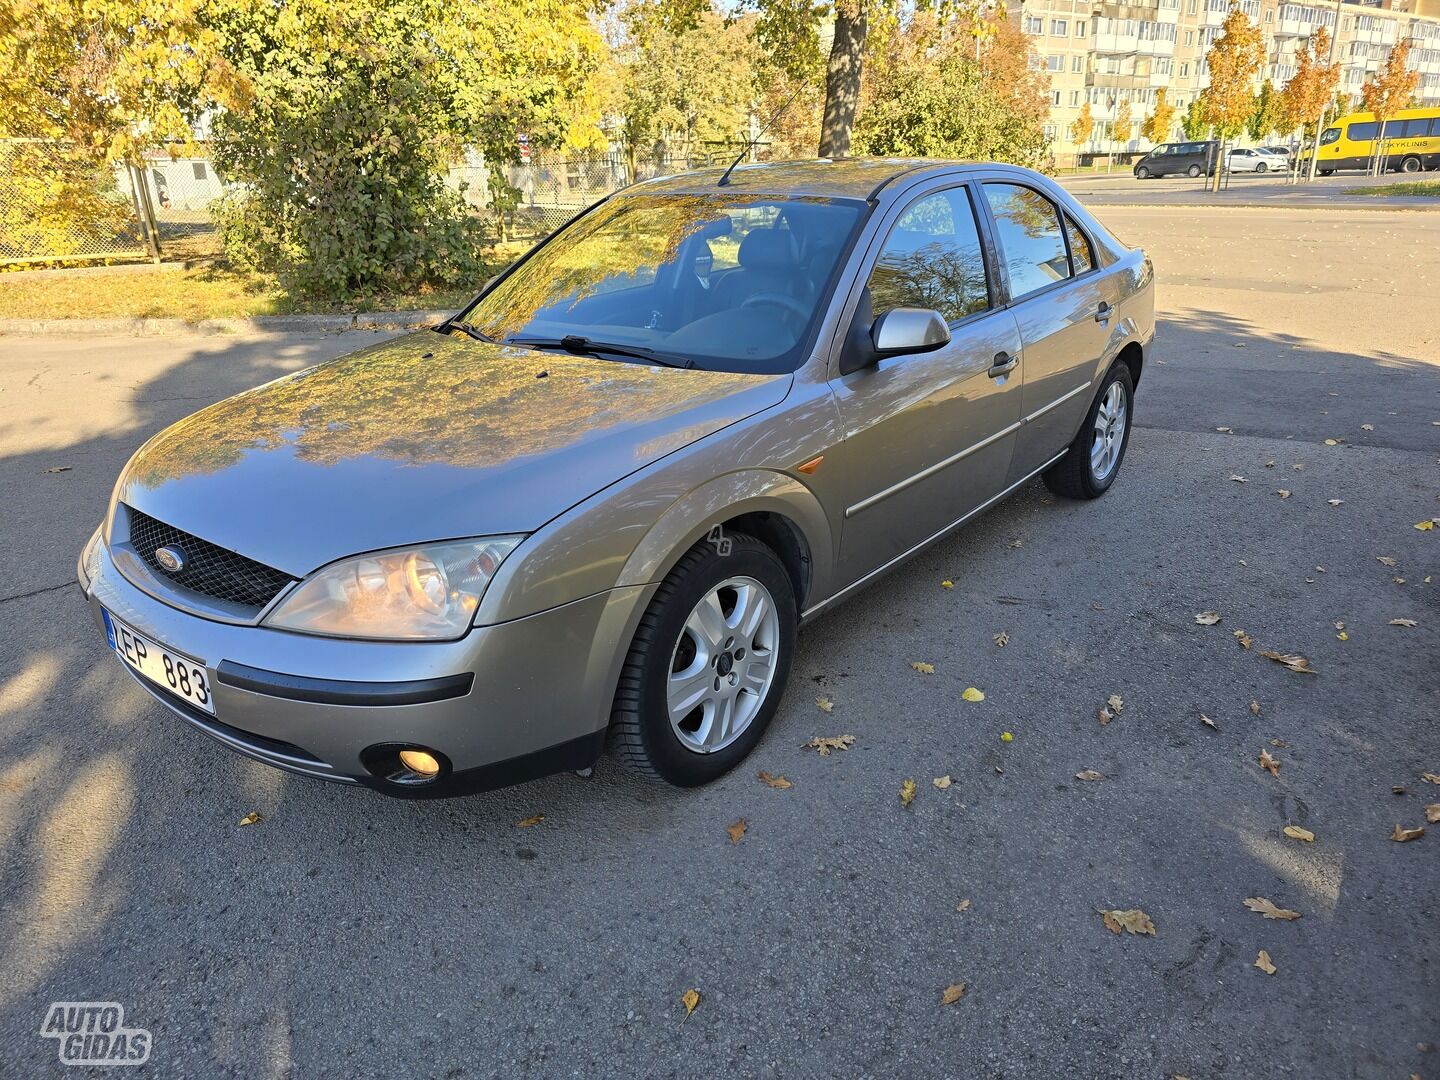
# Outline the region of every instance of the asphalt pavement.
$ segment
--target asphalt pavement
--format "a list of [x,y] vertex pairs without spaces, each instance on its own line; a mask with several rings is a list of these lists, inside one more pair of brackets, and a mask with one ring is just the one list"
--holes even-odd
[[[413,804],[282,774],[234,755],[154,705],[109,656],[73,583],[73,562],[126,458],[153,431],[224,395],[373,340],[368,334],[0,339],[0,761],[0,1075],[62,1076],[55,1041],[38,1034],[52,1001],[116,1001],[154,1040],[146,1076],[549,1077],[1440,1078],[1440,824],[1410,843],[1390,840],[1394,826],[1421,827],[1440,775],[1440,531],[1414,528],[1440,512],[1440,215],[1154,208],[1101,211],[1115,232],[1154,255],[1163,322],[1138,392],[1132,445],[1114,489],[1093,504],[1057,502],[1038,482],[806,629],[778,718],[746,767],[698,792],[650,785],[606,758],[590,780],[567,775],[461,800]],[[1155,934],[1110,933],[1098,910],[1140,908]],[[801,743],[844,733],[856,743],[822,758]],[[1295,674],[1260,652],[1304,655],[1317,674]],[[1302,917],[1266,920],[1245,899],[1264,898]],[[788,777],[788,790],[763,785],[756,770]]]

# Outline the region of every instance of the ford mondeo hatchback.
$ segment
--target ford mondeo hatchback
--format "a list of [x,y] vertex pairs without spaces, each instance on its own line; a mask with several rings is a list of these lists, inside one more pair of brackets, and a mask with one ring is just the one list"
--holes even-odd
[[83,549],[77,573],[110,649],[155,699],[232,749],[293,772],[414,797],[472,791],[591,765],[609,740],[626,762],[677,785],[699,785],[735,766],[762,738],[784,691],[799,625],[1038,475],[1061,495],[1094,499],[1113,483],[1125,455],[1135,392],[1154,333],[1151,263],[1123,245],[1064,191],[1036,173],[1002,165],[850,160],[750,166],[644,182],[600,202],[511,266],[456,317],[226,399],[153,436],[123,469],[103,523]]

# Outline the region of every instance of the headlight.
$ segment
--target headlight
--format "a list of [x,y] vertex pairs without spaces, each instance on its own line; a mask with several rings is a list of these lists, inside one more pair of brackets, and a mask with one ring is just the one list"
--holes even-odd
[[453,639],[462,636],[470,626],[483,593],[505,557],[520,543],[522,536],[509,536],[470,541],[425,545],[344,559],[316,572],[279,603],[263,622],[267,626],[323,635],[385,639]]

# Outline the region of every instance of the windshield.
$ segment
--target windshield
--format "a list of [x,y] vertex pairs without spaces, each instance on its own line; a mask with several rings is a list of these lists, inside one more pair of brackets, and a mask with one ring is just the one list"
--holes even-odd
[[563,338],[584,338],[589,349],[605,356],[605,343],[686,359],[701,368],[742,373],[792,372],[802,362],[840,261],[863,216],[865,203],[851,200],[723,194],[626,194],[605,202],[534,251],[460,317],[466,326],[499,342],[558,344]]

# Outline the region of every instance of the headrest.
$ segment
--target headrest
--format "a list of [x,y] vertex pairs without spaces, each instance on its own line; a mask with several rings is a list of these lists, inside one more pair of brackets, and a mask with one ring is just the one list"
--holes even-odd
[[791,270],[798,264],[798,254],[793,234],[789,231],[773,228],[756,228],[747,233],[739,246],[738,259],[741,266],[749,270]]

